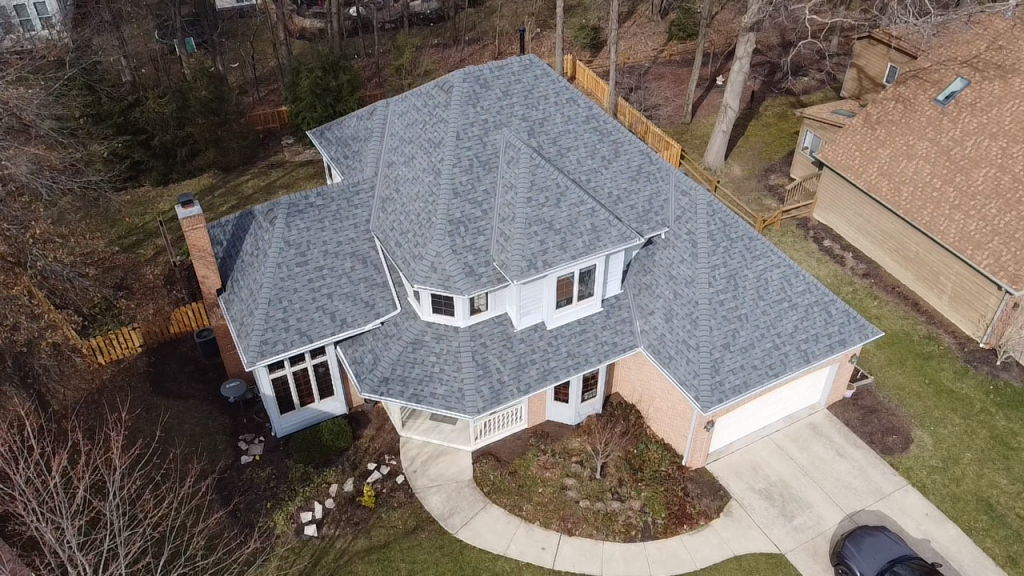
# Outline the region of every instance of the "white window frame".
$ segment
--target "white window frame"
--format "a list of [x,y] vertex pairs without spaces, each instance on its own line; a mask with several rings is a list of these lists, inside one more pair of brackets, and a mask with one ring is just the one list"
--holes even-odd
[[[893,84],[898,78],[900,67],[890,62],[887,67],[882,81],[884,86],[888,86]],[[892,81],[888,81],[890,70],[895,70]]]
[[[40,31],[48,31],[56,29],[56,20],[54,12],[48,2],[44,0],[31,0],[32,13],[38,25]],[[45,7],[47,14],[45,15],[40,15],[38,11],[38,5],[41,4]],[[44,24],[44,19],[48,20],[49,24]]]
[[[946,107],[970,86],[971,82],[969,78],[958,75],[955,79],[934,98],[933,102],[944,108]],[[940,98],[945,94],[950,94],[947,100],[944,101]]]
[[[486,315],[490,310],[490,297],[489,293],[485,291],[474,295],[469,298],[469,318]],[[474,300],[481,298],[482,296],[484,305],[482,310],[475,312],[473,308]]]
[[[276,405],[277,397],[273,387],[273,380],[283,375],[286,376],[291,393],[294,409],[285,413],[281,413],[281,406],[277,406],[278,413],[283,417],[289,416],[305,408],[315,407],[323,401],[336,399],[340,392],[335,384],[335,372],[329,358],[331,354],[331,344],[300,352],[266,366],[268,382]],[[298,393],[295,384],[294,374],[302,370],[306,370],[309,377],[315,401],[304,406],[300,404]],[[321,398],[317,378],[313,367],[322,363],[327,363],[329,379],[333,394],[326,398]],[[291,358],[300,354],[305,355],[305,363],[296,367],[291,365]],[[311,357],[311,352],[315,350],[323,350],[324,354],[320,357],[315,359]],[[282,363],[282,369],[271,372],[269,367],[278,362]]]
[[[548,329],[557,327],[594,313],[601,310],[604,297],[606,257],[600,257],[551,273],[545,278],[544,307],[545,323]],[[567,306],[556,309],[557,289],[558,278],[570,273],[574,274],[573,289],[573,303]],[[578,301],[579,277],[580,271],[592,266],[595,267],[594,293],[591,297],[583,301]]]
[[[823,142],[822,138],[809,128],[805,128],[800,143],[800,152],[812,159],[814,159],[815,155],[819,152]],[[815,137],[818,141],[818,149],[813,151],[807,142],[810,137],[812,144]]]
[[[34,16],[34,8],[30,0],[26,0],[23,2],[12,3],[13,20],[17,23],[22,34],[34,34],[40,32],[40,25]],[[26,12],[26,17],[19,16],[17,9],[18,6],[23,6]],[[27,22],[32,26],[33,30],[25,30],[25,22]]]

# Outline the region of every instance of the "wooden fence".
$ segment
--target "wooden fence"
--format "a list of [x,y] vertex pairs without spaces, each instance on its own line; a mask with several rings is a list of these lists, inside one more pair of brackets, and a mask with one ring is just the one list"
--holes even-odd
[[272,130],[280,129],[289,125],[288,110],[283,106],[275,109],[250,112],[247,116],[247,120],[257,131]]
[[209,320],[203,302],[194,302],[173,310],[169,320],[163,323],[144,325],[137,324],[121,328],[104,335],[82,341],[83,348],[87,356],[101,365],[138,354],[144,347],[153,346],[183,336],[191,334],[198,330],[209,326]]
[[[809,215],[813,207],[813,193],[810,199],[801,199],[797,205],[785,205],[770,215],[762,215],[756,212],[723,186],[719,180],[703,168],[699,161],[687,154],[680,144],[666,134],[624,99],[619,97],[616,112],[617,119],[671,165],[681,169],[694,180],[706,188],[724,204],[753,226],[760,233],[769,226],[780,224],[782,220]],[[608,85],[588,67],[569,54],[564,57],[563,69],[566,79],[570,81],[582,92],[603,107],[607,101]],[[799,191],[805,194],[807,185]]]

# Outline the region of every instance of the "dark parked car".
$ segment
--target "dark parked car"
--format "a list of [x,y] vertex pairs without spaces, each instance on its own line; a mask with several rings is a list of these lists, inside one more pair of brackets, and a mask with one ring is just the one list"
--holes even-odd
[[887,528],[880,526],[861,526],[852,530],[841,537],[832,550],[830,559],[836,576],[943,576],[939,569],[941,564],[928,562],[922,558],[898,535]]

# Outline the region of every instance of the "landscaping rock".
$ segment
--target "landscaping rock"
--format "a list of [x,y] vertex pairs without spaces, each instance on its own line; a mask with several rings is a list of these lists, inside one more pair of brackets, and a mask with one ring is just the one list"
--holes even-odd
[[565,497],[570,500],[576,501],[580,500],[580,495],[577,491],[573,490],[568,490],[563,493]]
[[245,451],[250,446],[244,441],[240,441],[236,444],[241,450]]
[[318,537],[318,532],[316,524],[310,524],[305,526],[304,527],[304,535],[310,537]]
[[607,510],[612,511],[616,511],[620,510],[624,508],[624,504],[617,501],[611,500],[606,503]]
[[247,464],[253,461],[254,460],[253,456],[246,455],[242,455],[240,460],[241,464]]
[[396,477],[396,484],[400,485],[404,483],[405,479],[405,478],[404,474],[400,474],[400,475]]
[[372,471],[376,469],[377,468],[377,464],[372,462],[366,465],[366,469]]
[[248,433],[241,436],[240,435],[240,440],[242,440],[246,442],[251,442],[256,438],[256,434]]
[[642,501],[635,499],[631,499],[626,502],[626,506],[632,510],[638,512],[642,509],[644,505]]
[[323,505],[317,501],[314,501],[314,510],[313,515],[316,520],[322,519],[323,515]]
[[264,443],[265,441],[264,437],[262,436],[260,436],[257,441],[260,443]]
[[353,492],[354,488],[354,478],[348,478],[345,482],[342,489],[345,493],[349,493]]
[[385,455],[384,460],[386,464],[390,466],[394,466],[397,465],[397,461],[394,456],[389,455]]
[[592,506],[593,509],[599,511],[606,511],[607,509],[607,505],[603,502],[595,502]]
[[584,468],[578,464],[574,463],[570,465],[570,471],[575,475],[583,475],[585,472]]
[[333,497],[336,496],[338,488],[338,484],[334,483],[329,487],[329,496]]
[[253,444],[248,446],[247,454],[251,456],[257,456],[263,454],[264,444]]
[[579,502],[579,506],[582,508],[587,509],[591,508],[592,506],[591,502],[588,500],[584,499]]
[[300,512],[300,520],[303,524],[307,524],[312,521],[313,517],[313,513],[309,511]]
[[333,498],[329,498],[325,501],[324,506],[325,508],[330,510],[335,508],[335,502]]
[[385,465],[381,465],[383,466],[380,466],[379,471],[382,475],[386,476],[389,472],[390,471],[390,467]]
[[369,477],[367,480],[367,483],[372,483],[379,479],[383,477],[381,473],[377,471],[374,471]]
[[563,488],[570,489],[578,485],[578,481],[572,478],[564,478],[562,481]]

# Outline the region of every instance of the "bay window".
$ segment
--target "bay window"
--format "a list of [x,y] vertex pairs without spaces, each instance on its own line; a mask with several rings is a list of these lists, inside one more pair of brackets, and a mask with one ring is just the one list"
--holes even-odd
[[280,415],[283,415],[302,407],[308,406],[335,396],[335,390],[331,375],[326,348],[320,347],[303,353],[296,354],[286,359],[275,362],[268,366],[268,375]]

